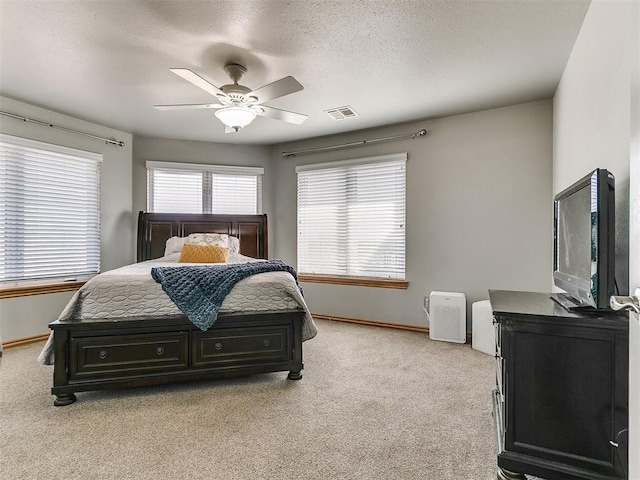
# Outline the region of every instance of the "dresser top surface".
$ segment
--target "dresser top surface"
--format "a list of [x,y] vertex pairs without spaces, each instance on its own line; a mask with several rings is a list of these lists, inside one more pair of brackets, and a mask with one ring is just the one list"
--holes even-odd
[[551,293],[501,290],[489,290],[490,303],[494,314],[507,314],[530,315],[549,317],[556,317],[582,319],[587,318],[618,321],[627,321],[626,314],[610,313],[582,313],[570,312],[551,299]]

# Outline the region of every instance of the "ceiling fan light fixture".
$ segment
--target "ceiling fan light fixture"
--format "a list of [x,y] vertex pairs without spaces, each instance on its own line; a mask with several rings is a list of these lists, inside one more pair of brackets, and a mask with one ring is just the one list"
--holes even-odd
[[250,109],[239,106],[231,106],[216,111],[215,116],[225,125],[236,130],[236,131],[250,124],[256,117],[256,113]]
[[226,133],[236,132],[250,124],[258,115],[300,125],[308,116],[288,111],[261,105],[265,102],[303,90],[302,85],[292,77],[288,76],[254,90],[238,83],[240,79],[247,71],[246,67],[238,64],[226,64],[225,71],[234,83],[217,87],[191,70],[184,68],[173,68],[169,70],[199,88],[216,97],[219,103],[195,104],[155,105],[153,107],[163,110],[174,110],[211,108],[220,109],[215,112],[216,117],[224,124]]

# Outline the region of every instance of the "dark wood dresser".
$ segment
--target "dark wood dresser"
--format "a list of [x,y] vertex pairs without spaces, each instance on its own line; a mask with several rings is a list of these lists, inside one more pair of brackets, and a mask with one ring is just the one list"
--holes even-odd
[[496,389],[494,393],[494,411],[498,449],[498,478],[523,478],[523,473],[551,480],[570,479],[602,480],[607,479],[625,479],[627,467],[628,387],[628,319],[626,314],[586,314],[569,312],[553,301],[547,293],[492,290],[490,296],[496,334]]

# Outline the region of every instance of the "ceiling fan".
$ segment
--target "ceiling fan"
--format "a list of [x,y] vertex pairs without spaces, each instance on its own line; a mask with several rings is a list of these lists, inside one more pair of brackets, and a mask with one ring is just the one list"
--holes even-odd
[[247,71],[246,67],[238,64],[228,64],[223,68],[233,82],[218,88],[189,69],[183,68],[171,68],[170,71],[218,98],[219,103],[162,105],[153,106],[160,110],[173,110],[210,108],[217,109],[215,115],[226,126],[225,133],[235,132],[251,123],[257,115],[285,121],[296,124],[302,124],[308,116],[301,114],[262,105],[267,101],[300,91],[304,88],[294,77],[288,76],[254,90],[237,83]]

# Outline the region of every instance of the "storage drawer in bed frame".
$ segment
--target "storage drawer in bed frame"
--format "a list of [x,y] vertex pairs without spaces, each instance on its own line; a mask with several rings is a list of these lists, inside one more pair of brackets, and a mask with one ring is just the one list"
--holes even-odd
[[184,369],[188,367],[188,332],[184,331],[161,335],[156,333],[148,334],[136,334],[123,337],[114,336],[80,337],[70,337],[70,373],[69,377],[70,381],[99,376],[104,377],[112,375],[116,377],[137,375],[155,371],[163,371]]
[[290,371],[288,379],[300,379],[302,367],[302,326],[304,311],[288,312],[269,312],[251,315],[241,314],[220,315],[212,328],[203,333],[184,317],[137,320],[103,320],[87,322],[54,322],[49,325],[54,333],[55,360],[52,393],[58,397],[53,403],[58,406],[73,403],[76,399],[74,392],[149,385],[281,371]]
[[206,332],[196,331],[192,332],[192,365],[196,368],[205,368],[211,365],[222,365],[226,363],[236,364],[257,362],[286,361],[291,355],[290,348],[291,328],[287,324],[267,327],[260,327],[249,333],[244,329],[231,328]]

